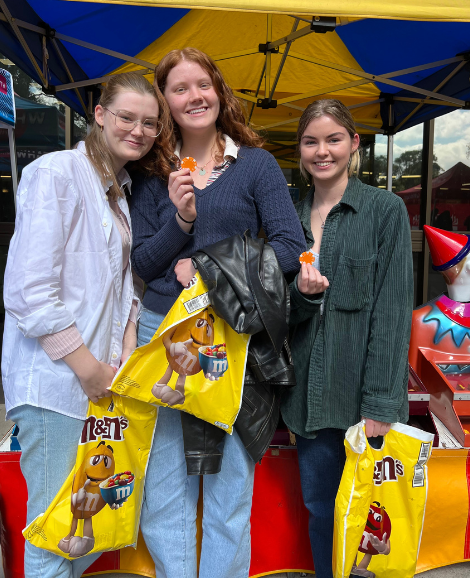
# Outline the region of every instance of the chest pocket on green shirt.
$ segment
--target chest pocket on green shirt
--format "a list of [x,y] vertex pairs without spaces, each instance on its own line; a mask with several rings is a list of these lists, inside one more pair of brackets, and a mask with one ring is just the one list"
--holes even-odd
[[343,255],[340,258],[338,266],[331,286],[329,304],[331,309],[353,311],[362,309],[371,303],[373,294],[374,272],[376,260],[376,255],[366,259],[356,259]]

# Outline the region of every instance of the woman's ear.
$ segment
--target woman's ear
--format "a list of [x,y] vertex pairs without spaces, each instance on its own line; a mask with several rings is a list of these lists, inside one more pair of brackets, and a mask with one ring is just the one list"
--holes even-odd
[[104,124],[104,109],[101,105],[97,105],[95,108],[95,119],[98,125],[99,124],[102,128]]
[[351,149],[351,153],[355,152],[358,148],[360,143],[360,138],[358,134],[356,132],[352,138]]

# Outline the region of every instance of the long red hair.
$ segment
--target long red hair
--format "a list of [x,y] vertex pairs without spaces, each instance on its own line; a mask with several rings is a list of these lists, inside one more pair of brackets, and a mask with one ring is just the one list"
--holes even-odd
[[[212,59],[205,53],[195,48],[188,47],[183,49],[176,49],[169,52],[160,62],[156,68],[154,85],[164,94],[167,78],[171,70],[182,61],[190,61],[198,64],[209,74],[220,102],[220,111],[216,123],[218,138],[218,146],[219,152],[217,156],[218,163],[223,159],[224,141],[221,135],[226,134],[239,145],[251,147],[262,147],[265,140],[246,124],[245,116],[241,105],[224,79],[220,70]],[[178,125],[174,122],[174,143],[181,138]]]

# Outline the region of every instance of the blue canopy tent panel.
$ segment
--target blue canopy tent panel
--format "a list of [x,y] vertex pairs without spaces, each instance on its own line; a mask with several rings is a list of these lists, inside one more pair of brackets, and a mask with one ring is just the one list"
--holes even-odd
[[[374,84],[382,93],[379,101],[383,127],[377,132],[394,132],[408,128],[429,118],[447,113],[455,107],[465,107],[470,93],[465,58],[457,55],[470,51],[470,23],[455,23],[365,19],[338,26],[333,33],[314,35],[325,38],[328,34],[337,34],[359,65],[357,70],[351,68],[344,72],[352,81]],[[19,21],[27,22],[35,29],[20,28],[34,55],[37,66],[42,67],[43,49],[42,26],[44,22],[57,33],[55,39],[45,38],[49,57],[50,84],[56,87],[61,100],[84,115],[83,103],[87,103],[86,88],[97,84],[125,61],[132,62],[143,72],[156,63],[138,59],[145,49],[193,11],[199,14],[210,11],[82,2],[65,2],[61,0],[0,0],[0,10],[8,10]],[[0,11],[0,51],[42,84],[39,74],[28,58],[5,16]],[[314,57],[306,61],[306,74],[328,75],[328,70],[341,70],[341,66],[331,55],[332,62],[316,62]],[[277,111],[271,109],[273,115],[286,106],[303,111],[307,94],[292,98],[284,105],[281,93]],[[291,59],[298,57],[295,38],[285,59],[286,67]],[[248,92],[237,96],[248,101],[249,108],[256,104],[256,98]],[[442,87],[440,95],[430,95],[451,72],[455,73]],[[287,49],[286,42],[280,43],[271,37],[266,46],[275,45],[282,51]],[[292,35],[297,39],[301,26],[305,31],[304,36],[311,33],[300,18],[298,30]],[[389,95],[393,95],[394,121],[390,127],[389,116],[391,99]],[[211,35],[223,34],[223,30],[204,28],[205,33]],[[69,72],[54,48],[54,41],[58,45]],[[224,12],[225,26],[229,26],[231,12]],[[451,64],[432,65],[447,59],[455,59]],[[70,89],[78,87],[80,98]],[[371,106],[371,101],[353,107]],[[266,42],[267,38],[258,37],[255,41]],[[276,94],[270,94],[268,100],[276,100]],[[284,122],[276,122],[271,126],[282,126]],[[429,104],[421,104],[422,99],[428,99]],[[344,91],[338,91],[338,97],[342,97]],[[264,81],[259,94],[263,95]],[[269,50],[264,57],[268,62]],[[399,73],[412,68],[411,72]],[[291,23],[295,20],[284,17]],[[96,49],[91,51],[89,43]]]
[[[189,10],[135,6],[71,3],[60,0],[28,0],[28,3],[47,24],[62,34],[117,52],[123,52],[131,56],[135,56],[187,14]],[[63,40],[70,54],[86,72],[87,78],[97,78],[107,75],[122,64],[122,60],[107,54],[97,52]]]
[[[47,80],[47,85],[52,87],[70,81],[70,77],[67,68],[74,79],[84,80],[88,77],[76,61],[69,53],[66,47],[58,40],[52,37],[45,40],[45,47],[47,51],[47,69],[42,66],[45,54],[43,42],[44,35],[33,29],[38,28],[44,29],[44,23],[25,0],[0,0],[0,9],[4,12],[0,14],[0,52],[17,65],[25,72],[47,90],[45,79]],[[79,98],[75,92],[61,95],[62,101],[84,115],[83,103],[86,98],[85,90],[81,89]],[[35,61],[36,67],[32,62],[11,25],[8,21],[8,15],[15,19],[21,34]],[[28,23],[33,30],[26,28],[20,25],[24,22]],[[38,71],[37,67],[42,72],[42,78]],[[53,88],[50,93],[55,93]]]
[[[40,84],[52,94],[60,90],[60,100],[85,117],[90,104],[86,87],[100,83],[103,77],[126,61],[140,63],[144,71],[155,65],[134,58],[144,47],[187,13],[187,10],[155,9],[137,7],[69,4],[56,0],[0,0],[0,51]],[[10,15],[14,20],[35,62],[33,63],[10,22]],[[48,51],[47,70],[44,69],[44,47]],[[130,54],[122,54],[123,38],[125,38],[126,50]],[[70,90],[63,90],[70,84],[75,85]]]
[[[470,59],[470,27],[468,23],[421,22],[369,19],[355,22],[346,27],[338,28],[337,32],[363,69],[378,75],[385,74],[394,69],[399,70],[421,65],[425,62],[434,62],[459,56],[464,58],[459,62],[440,67],[416,71],[393,79],[403,83],[459,99],[464,102],[462,108],[468,108],[470,104],[470,84],[469,79],[470,63],[465,61]],[[455,106],[446,106],[445,102],[438,105],[434,99],[392,86],[377,82],[377,86],[382,91],[381,114],[384,123],[382,127],[385,131],[398,132],[455,110]],[[394,113],[393,127],[388,125],[389,105],[393,103]],[[420,104],[422,99],[433,104]],[[373,46],[382,48],[374,51]],[[367,42],[359,41],[366,37]],[[389,47],[388,51],[381,47]]]

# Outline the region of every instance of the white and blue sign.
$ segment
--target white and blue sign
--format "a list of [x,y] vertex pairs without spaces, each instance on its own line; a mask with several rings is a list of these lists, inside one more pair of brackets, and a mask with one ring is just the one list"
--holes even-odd
[[15,126],[16,117],[13,85],[11,73],[5,69],[0,69],[0,122],[12,127]]

